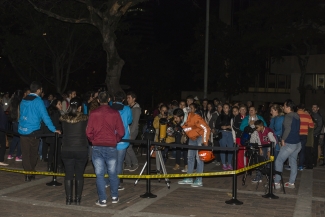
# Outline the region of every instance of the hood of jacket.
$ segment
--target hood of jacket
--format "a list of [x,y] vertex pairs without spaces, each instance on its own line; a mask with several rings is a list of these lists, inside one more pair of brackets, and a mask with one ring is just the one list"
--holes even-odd
[[64,115],[60,117],[60,121],[62,122],[73,123],[71,124],[76,123],[78,123],[79,122],[88,120],[88,116],[83,114],[84,113],[78,112],[76,116],[70,116],[67,114]]

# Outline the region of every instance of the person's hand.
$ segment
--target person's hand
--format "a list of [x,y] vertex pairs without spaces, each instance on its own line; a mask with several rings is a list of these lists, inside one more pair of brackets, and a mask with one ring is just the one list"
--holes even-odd
[[210,131],[214,134],[215,133],[215,129],[213,129]]
[[262,157],[263,153],[262,148],[259,148],[260,157],[261,155]]
[[285,143],[283,139],[281,142],[281,146],[285,146]]
[[55,133],[61,134],[61,131],[60,130],[56,130]]
[[226,128],[226,126],[221,126],[221,129],[225,130]]

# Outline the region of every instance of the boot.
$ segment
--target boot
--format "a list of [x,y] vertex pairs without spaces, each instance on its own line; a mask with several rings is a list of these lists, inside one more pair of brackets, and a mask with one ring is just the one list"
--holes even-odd
[[179,170],[180,169],[180,165],[176,164],[173,168],[173,170]]
[[66,201],[66,205],[71,205],[71,203],[73,199],[72,200],[73,186],[73,180],[65,180],[64,183],[65,181],[65,185]]
[[74,201],[76,205],[80,205],[81,198],[83,189],[84,181],[85,180],[75,180],[75,199]]
[[49,172],[53,172],[53,168],[54,168],[52,163],[48,162],[47,167],[48,168],[47,171]]

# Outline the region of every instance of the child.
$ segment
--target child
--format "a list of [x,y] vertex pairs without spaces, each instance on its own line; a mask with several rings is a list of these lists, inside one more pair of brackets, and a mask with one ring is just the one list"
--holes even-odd
[[[265,127],[263,122],[260,120],[258,120],[254,122],[254,123],[256,131],[258,134],[259,139],[257,139],[257,142],[259,146],[262,145],[268,145],[272,143],[275,145],[277,142],[276,136],[275,135],[272,129],[268,127]],[[264,147],[260,148],[260,155],[264,157],[266,159],[268,159],[270,155],[270,147]],[[253,180],[252,181],[253,183],[262,182],[261,178],[262,176],[261,172],[258,170],[257,169],[256,178]]]

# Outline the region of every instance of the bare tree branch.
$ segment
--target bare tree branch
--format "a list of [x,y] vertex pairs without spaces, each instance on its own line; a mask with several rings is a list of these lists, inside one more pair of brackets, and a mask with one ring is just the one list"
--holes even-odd
[[30,0],[27,1],[34,7],[34,9],[44,14],[48,15],[48,16],[59,20],[65,22],[73,23],[77,23],[92,24],[90,20],[85,18],[79,19],[70,18],[64,17],[55,13],[52,12],[38,7]]

